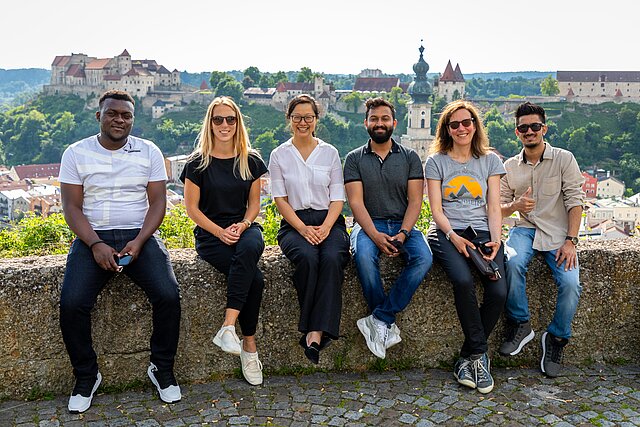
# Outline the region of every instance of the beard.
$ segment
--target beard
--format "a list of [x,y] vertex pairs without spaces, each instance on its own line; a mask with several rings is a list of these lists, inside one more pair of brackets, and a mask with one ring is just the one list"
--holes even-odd
[[[373,126],[366,128],[371,138],[375,143],[382,144],[388,142],[391,137],[393,133],[394,129],[393,127],[389,128],[383,125],[379,125],[377,126]],[[385,130],[385,133],[377,133],[376,130]]]

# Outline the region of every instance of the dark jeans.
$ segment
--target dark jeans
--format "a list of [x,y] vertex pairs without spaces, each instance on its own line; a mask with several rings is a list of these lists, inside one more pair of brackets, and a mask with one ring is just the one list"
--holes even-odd
[[[476,294],[475,283],[471,270],[476,268],[473,263],[457,250],[453,244],[448,240],[443,232],[432,227],[428,234],[428,241],[434,256],[442,266],[453,285],[455,305],[465,338],[460,354],[463,358],[475,354],[485,353],[488,349],[487,340],[496,324],[504,308],[507,295],[507,288],[504,269],[504,246],[500,248],[494,260],[498,265],[502,278],[494,282],[483,275],[479,275],[484,288],[483,301],[479,308]],[[491,234],[487,231],[476,230],[479,238],[489,238]],[[454,230],[460,234],[464,230]]]
[[[321,331],[325,332],[334,339],[338,339],[342,305],[342,285],[344,277],[344,269],[349,259],[349,239],[345,225],[344,217],[340,215],[337,219],[326,239],[318,245],[312,245],[290,225],[283,219],[278,234],[278,242],[284,254],[295,266],[293,282],[297,292],[300,309],[300,315],[298,329],[302,334],[311,331]],[[296,211],[297,215],[305,225],[320,226],[328,214],[328,210],[319,210],[308,209]]]
[[234,309],[240,311],[238,319],[243,335],[248,336],[255,335],[264,288],[264,280],[262,272],[258,269],[258,263],[265,247],[260,224],[254,223],[250,228],[244,231],[236,244],[230,246],[224,243],[216,237],[202,230],[196,230],[196,249],[199,256],[213,266],[227,277],[227,308]]
[[[110,278],[116,273],[102,269],[94,260],[92,252],[86,244],[79,239],[75,239],[68,255],[60,302],[60,324],[64,341],[76,377],[93,377],[98,373],[97,356],[92,346],[91,327],[91,311],[95,304],[98,296]],[[153,316],[153,332],[150,340],[151,350],[150,360],[161,370],[173,369],[174,361],[178,343],[181,310],[180,305],[179,287],[174,274],[167,250],[159,239],[152,235],[144,245],[137,259],[128,266],[124,267],[123,273],[133,280],[146,294],[152,306]],[[139,229],[119,230],[97,231],[98,236],[110,246],[119,251],[138,235]]]

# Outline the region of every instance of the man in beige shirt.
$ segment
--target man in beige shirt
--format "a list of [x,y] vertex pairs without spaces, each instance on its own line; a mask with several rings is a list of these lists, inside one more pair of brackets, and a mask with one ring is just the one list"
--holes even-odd
[[535,253],[541,253],[550,267],[558,289],[558,293],[554,317],[541,338],[542,352],[541,371],[552,378],[560,375],[563,349],[571,335],[571,322],[576,311],[581,290],[576,248],[584,198],[582,187],[583,179],[578,165],[572,153],[566,150],[553,147],[542,139],[547,130],[545,112],[542,107],[528,102],[519,106],[516,111],[516,134],[523,144],[523,151],[505,162],[506,173],[501,180],[501,205],[503,217],[508,217],[517,211],[520,217],[510,232],[505,246],[507,251],[506,274],[508,294],[505,312],[507,320],[506,338],[500,349],[500,353],[506,356],[518,354],[535,335],[531,327],[526,290],[526,275],[529,262]]

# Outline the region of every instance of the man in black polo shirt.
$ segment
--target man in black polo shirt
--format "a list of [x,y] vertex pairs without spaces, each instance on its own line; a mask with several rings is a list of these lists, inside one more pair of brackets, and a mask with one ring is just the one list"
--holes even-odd
[[[395,323],[397,313],[405,308],[432,265],[432,254],[422,233],[414,227],[420,213],[423,196],[423,168],[419,157],[414,150],[397,144],[391,137],[397,123],[393,105],[381,98],[367,100],[364,124],[371,138],[365,145],[349,153],[345,161],[344,176],[347,197],[357,223],[351,232],[350,239],[357,272],[371,314],[357,321],[358,328],[364,336],[370,351],[379,358],[385,358],[387,349],[401,341],[399,329]],[[380,252],[391,257],[402,256],[407,263],[387,294],[384,290],[378,263]]]

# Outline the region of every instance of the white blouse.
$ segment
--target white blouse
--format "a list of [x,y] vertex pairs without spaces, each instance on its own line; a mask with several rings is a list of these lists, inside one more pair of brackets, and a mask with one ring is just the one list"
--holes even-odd
[[345,201],[343,172],[337,148],[317,138],[318,144],[305,161],[290,139],[273,150],[270,156],[269,167],[272,197],[288,197],[288,202],[294,210],[308,209],[327,210],[331,201]]

